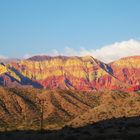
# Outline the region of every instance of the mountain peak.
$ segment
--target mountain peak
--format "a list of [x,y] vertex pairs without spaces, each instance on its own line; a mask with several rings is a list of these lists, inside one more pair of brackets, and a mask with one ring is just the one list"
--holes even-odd
[[58,58],[63,59],[70,58],[66,56],[55,56],[41,55],[38,55],[31,57],[26,60],[37,61],[42,61],[54,59]]
[[83,56],[82,59],[87,60],[91,60],[92,59],[93,61],[94,57],[90,55],[85,55],[87,56]]
[[76,58],[84,60],[90,60],[88,61],[95,59],[93,57],[89,55],[83,56],[79,57],[81,56],[60,56],[62,55],[58,56],[54,56],[42,55],[38,55],[31,57],[25,60],[36,61],[44,61],[49,60],[47,61],[54,59],[68,60],[69,59],[78,59]]
[[112,64],[115,66],[115,65],[119,67],[119,66],[132,67],[136,68],[140,68],[140,56],[128,56],[130,57],[125,57],[113,62]]

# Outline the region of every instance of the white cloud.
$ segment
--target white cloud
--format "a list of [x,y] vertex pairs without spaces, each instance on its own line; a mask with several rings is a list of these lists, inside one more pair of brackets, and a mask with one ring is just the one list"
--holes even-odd
[[[61,51],[63,52],[56,51],[58,50],[53,50],[48,54],[47,55],[56,56],[60,55],[69,56],[81,56],[90,55],[102,61],[107,63],[121,58],[124,57],[138,55],[140,55],[140,41],[138,40],[131,39],[127,41],[117,42],[113,44],[108,45],[100,47],[99,49],[86,49],[83,47],[82,47],[78,50],[75,49],[70,47],[66,47]],[[28,58],[34,55],[25,54],[24,58]],[[45,55],[47,54],[38,54],[41,55]]]
[[[64,48],[63,52],[59,53],[59,52],[55,50],[56,55],[60,55],[75,56],[81,56],[90,55],[102,61],[107,62],[107,63],[121,58],[124,57],[136,55],[140,55],[140,41],[138,40],[131,39],[127,41],[117,42],[113,44],[104,46],[98,49],[91,49],[89,50],[84,48],[80,48],[80,50],[76,50],[73,48],[68,47]],[[54,53],[53,55],[55,55]]]
[[123,57],[131,56],[136,55],[140,55],[140,41],[131,39],[127,41],[117,42],[111,45],[104,46],[99,49],[95,50],[91,50],[91,54],[97,58],[105,62],[109,62],[114,61],[114,60],[119,59]]

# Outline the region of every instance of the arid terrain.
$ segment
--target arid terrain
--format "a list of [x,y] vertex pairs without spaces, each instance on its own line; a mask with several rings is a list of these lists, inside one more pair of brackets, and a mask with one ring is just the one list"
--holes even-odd
[[[39,138],[44,140],[49,138],[51,140],[58,138],[59,139],[83,139],[83,140],[95,138],[102,139],[103,137],[107,139],[111,138],[118,139],[122,137],[127,139],[129,135],[134,138],[139,136],[140,128],[139,120],[140,112],[140,92],[135,92],[127,93],[119,91],[89,92],[81,92],[69,90],[52,90],[28,88],[4,88],[0,87],[0,98],[1,96],[0,105],[0,125],[1,131],[0,135],[1,139],[17,139],[21,136],[23,140],[26,138],[35,139]],[[41,129],[41,124],[42,104],[43,106],[43,126]],[[43,104],[40,102],[43,101]]]
[[38,139],[43,140],[47,139],[52,140],[58,139],[63,140],[71,140],[69,139],[78,140],[105,139],[136,139],[140,138],[140,82],[140,56],[127,57],[108,64],[106,64],[90,56],[82,57],[63,57],[35,56],[31,58],[23,60],[13,60],[6,62],[0,63],[0,140],[16,140],[20,138],[21,140],[30,139]]

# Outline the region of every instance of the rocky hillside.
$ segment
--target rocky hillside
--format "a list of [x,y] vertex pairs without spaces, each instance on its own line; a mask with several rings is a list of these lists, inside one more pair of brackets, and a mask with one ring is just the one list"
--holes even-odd
[[67,124],[73,127],[79,127],[91,124],[93,124],[100,121],[114,118],[129,117],[135,116],[139,116],[140,114],[140,106],[139,108],[140,102],[140,95],[135,93],[126,93],[115,91],[117,92],[104,92],[104,93],[100,95],[99,100],[100,104],[96,107],[89,110],[83,114],[77,117]]
[[132,86],[127,90],[131,91],[136,90],[140,88],[140,56],[132,56],[134,57],[129,57],[123,58],[119,60],[112,63],[110,64],[112,65],[110,65],[113,70],[113,75],[119,79],[117,80],[124,82],[122,83],[126,83]]
[[[41,120],[43,119],[43,128],[51,130],[56,129],[60,129],[65,126],[74,127],[79,127],[91,124],[93,124],[102,120],[106,120],[112,118],[139,116],[140,114],[140,93],[127,93],[114,91],[94,92],[79,92],[72,90],[47,90],[43,89],[25,88],[5,88],[1,87],[0,90],[0,131],[9,130],[16,130],[14,129],[23,130],[39,130],[41,125]],[[43,111],[43,118],[41,118]]]
[[123,58],[110,64],[106,64],[90,56],[82,57],[70,57],[60,56],[56,57],[44,56],[35,56],[25,60],[18,61],[14,61],[6,64],[0,63],[0,85],[11,87],[12,86],[29,86],[38,88],[57,89],[67,89],[84,91],[99,90],[104,90],[105,88],[110,89],[114,89],[126,91],[132,91],[140,89],[140,74],[139,76],[140,68],[140,57],[138,56],[133,57]]
[[46,90],[30,88],[5,88],[1,87],[0,90],[0,129],[32,129],[40,129],[41,110],[43,106],[43,119],[44,125],[42,126],[46,129],[56,129],[60,128],[64,125],[69,121],[73,119],[77,116],[82,114],[88,110],[99,105],[99,100],[98,102],[99,94],[90,94],[87,92],[79,92],[67,90],[66,91],[60,90]]

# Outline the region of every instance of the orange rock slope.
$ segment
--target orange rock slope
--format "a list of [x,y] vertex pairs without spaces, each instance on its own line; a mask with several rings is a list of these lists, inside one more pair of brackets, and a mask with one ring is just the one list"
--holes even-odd
[[140,87],[140,56],[124,58],[109,64],[106,64],[90,56],[80,57],[72,57],[60,56],[56,57],[42,56],[34,56],[34,57],[16,62],[11,62],[7,64],[0,64],[0,84],[7,86],[15,85],[22,86],[31,86],[39,88],[59,89],[71,89],[84,91],[85,90],[104,90],[105,88],[110,89],[125,90],[129,91],[130,90],[138,90]]

